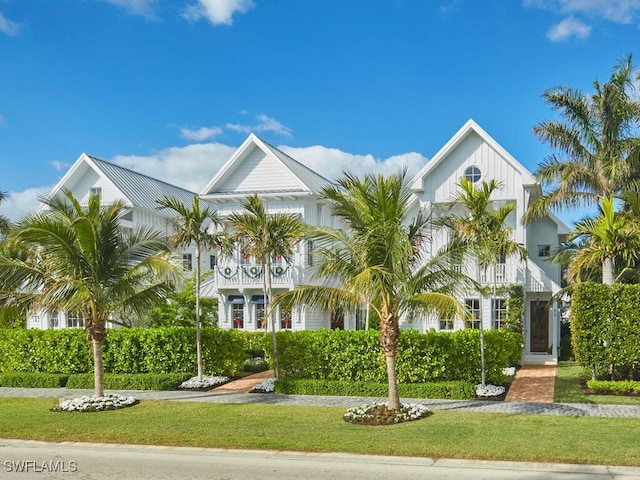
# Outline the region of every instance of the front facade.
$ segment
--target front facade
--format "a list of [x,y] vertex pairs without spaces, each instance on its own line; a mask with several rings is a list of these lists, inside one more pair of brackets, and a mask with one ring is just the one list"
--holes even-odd
[[[513,203],[517,207],[508,222],[514,233],[514,240],[524,245],[528,252],[528,259],[508,258],[491,269],[475,272],[472,264],[461,266],[469,276],[479,279],[483,284],[496,286],[496,292],[503,292],[505,286],[521,285],[525,293],[524,345],[523,362],[528,363],[552,363],[557,360],[560,341],[560,307],[553,297],[561,288],[561,268],[549,262],[549,258],[565,238],[569,230],[552,215],[522,226],[521,219],[530,200],[541,193],[540,186],[526,169],[473,121],[469,120],[409,183],[416,197],[413,207],[436,215],[445,207],[450,208],[460,178],[465,176],[474,182],[497,180],[502,184],[493,201]],[[258,193],[269,212],[284,212],[294,214],[309,225],[335,226],[328,205],[321,200],[321,190],[329,181],[256,136],[251,134],[200,193],[201,200],[208,202],[223,217],[240,210],[248,195]],[[148,224],[171,230],[167,214],[155,210],[154,201],[164,194],[175,194],[186,204],[190,204],[194,194],[83,154],[51,194],[66,186],[80,199],[99,188],[105,201],[124,199],[131,205],[130,215],[125,219],[125,226]],[[262,266],[238,249],[233,256],[223,256],[215,251],[201,253],[201,269],[207,276],[203,283],[202,294],[219,300],[218,326],[253,331],[271,327],[265,317]],[[274,312],[276,328],[298,330],[328,328],[358,329],[366,326],[366,310],[353,314],[339,315],[303,307],[294,311],[278,310]],[[301,240],[296,246],[291,264],[274,257],[272,269],[272,294],[294,289],[297,285],[315,283],[313,244]],[[483,299],[475,292],[466,292],[464,300],[474,315],[471,327],[500,328],[505,311],[505,295],[501,293]],[[401,328],[454,330],[466,327],[462,319],[415,318],[401,322]],[[30,327],[56,328],[46,314],[32,316]],[[434,251],[449,241],[446,232],[433,231]],[[193,251],[184,250],[183,255],[185,269],[192,270]],[[58,315],[58,329],[63,326]]]

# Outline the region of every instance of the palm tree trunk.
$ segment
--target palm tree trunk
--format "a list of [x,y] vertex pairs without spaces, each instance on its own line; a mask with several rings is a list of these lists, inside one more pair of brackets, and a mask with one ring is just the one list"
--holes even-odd
[[399,342],[400,334],[397,319],[392,315],[381,315],[380,326],[381,344],[385,355],[386,361],[388,381],[389,396],[388,403],[388,408],[392,410],[396,410],[400,408],[400,401],[397,388],[396,365],[396,359],[397,349]]
[[605,258],[602,263],[602,283],[606,285],[614,285],[614,263],[612,258]]
[[272,344],[274,364],[274,372],[276,380],[280,378],[277,346],[276,323],[274,312],[271,310],[270,305],[272,293],[271,291],[272,287],[271,274],[271,264],[270,257],[267,257],[264,265],[265,269],[264,275],[265,275],[266,290],[265,301],[265,309],[268,314],[271,323],[272,335]]
[[[479,331],[480,343],[481,374],[481,384],[486,386],[485,350],[484,343],[484,325],[483,304],[484,296],[480,291],[480,327]],[[481,267],[479,262],[477,262],[476,267],[476,275],[479,284],[480,282],[480,269]],[[490,303],[490,312],[493,306]]]
[[201,341],[200,320],[200,248],[198,243],[196,241],[195,250],[195,257],[196,267],[195,271],[196,275],[195,290],[196,304],[195,308],[196,338],[197,360],[198,381],[201,382],[203,375],[203,365]]
[[94,366],[94,397],[104,397],[104,379],[103,372],[104,374],[103,361],[103,340],[99,338],[92,338],[92,343]]

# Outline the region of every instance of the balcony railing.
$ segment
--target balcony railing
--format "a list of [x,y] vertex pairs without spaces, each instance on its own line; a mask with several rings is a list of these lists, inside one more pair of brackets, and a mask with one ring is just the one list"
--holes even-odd
[[[264,278],[264,267],[261,265],[236,265],[218,266],[214,271],[213,279],[217,285],[240,286],[263,285]],[[274,285],[287,285],[299,280],[299,270],[295,267],[288,265],[278,265],[271,265],[271,283]]]

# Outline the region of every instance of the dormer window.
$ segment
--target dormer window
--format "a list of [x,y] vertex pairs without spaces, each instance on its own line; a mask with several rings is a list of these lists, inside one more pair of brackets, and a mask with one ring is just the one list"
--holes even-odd
[[473,183],[477,183],[481,178],[481,172],[479,168],[475,166],[470,166],[465,170],[464,174],[465,178]]
[[90,188],[90,195],[93,196],[101,196],[101,187],[94,187]]

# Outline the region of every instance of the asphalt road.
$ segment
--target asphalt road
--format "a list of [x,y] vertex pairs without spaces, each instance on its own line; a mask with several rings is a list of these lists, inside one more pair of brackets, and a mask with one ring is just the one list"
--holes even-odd
[[261,450],[243,450],[78,443],[56,443],[16,440],[0,440],[0,478],[21,480],[34,479],[92,479],[109,480],[138,479],[142,480],[193,479],[230,480],[323,480],[331,479],[370,480],[448,479],[463,480],[572,480],[576,479],[597,480],[623,480],[640,479],[640,468],[504,462],[494,462],[404,457],[377,456],[325,453],[302,453]]

